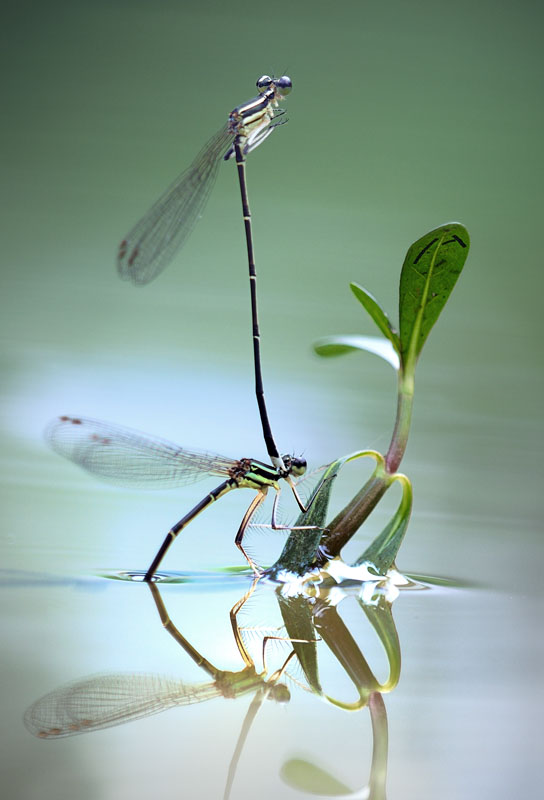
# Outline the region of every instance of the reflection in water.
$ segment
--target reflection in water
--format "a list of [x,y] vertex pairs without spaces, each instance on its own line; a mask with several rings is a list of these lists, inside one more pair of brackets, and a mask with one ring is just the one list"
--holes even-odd
[[[294,647],[307,680],[313,691],[326,701],[344,710],[356,711],[368,705],[371,718],[374,745],[368,784],[355,792],[345,791],[339,788],[329,793],[340,796],[376,800],[385,797],[388,738],[387,718],[382,694],[392,691],[397,684],[400,676],[401,659],[400,644],[392,615],[386,587],[374,585],[374,592],[366,602],[360,593],[356,595],[360,606],[374,629],[383,647],[389,666],[389,676],[383,684],[378,681],[351,633],[338,613],[338,606],[350,593],[340,590],[326,591],[312,603],[299,596],[278,599],[288,635],[303,631],[311,631],[325,643],[355,687],[359,698],[352,702],[331,696],[325,692],[320,683],[317,658],[310,649],[303,650],[295,642]],[[294,787],[313,793],[323,794],[323,771],[318,767],[299,760],[285,764],[281,774],[286,782]],[[329,776],[325,784],[334,780]]]
[[368,706],[371,718],[373,738],[373,748],[369,782],[355,792],[320,767],[306,760],[300,759],[291,759],[284,764],[281,771],[281,778],[290,786],[306,793],[340,797],[344,800],[384,800],[387,769],[388,732],[386,711],[382,695],[378,692],[374,692],[369,695]]
[[[25,712],[24,721],[28,730],[39,738],[54,739],[102,729],[152,715],[176,706],[190,705],[219,697],[232,699],[249,694],[253,695],[232,758],[227,778],[224,797],[229,798],[240,756],[253,721],[265,699],[288,703],[290,694],[285,678],[324,701],[346,711],[356,711],[368,705],[370,712],[374,742],[369,783],[352,797],[385,798],[387,751],[387,720],[382,694],[391,691],[399,680],[401,659],[399,642],[391,611],[391,605],[386,584],[375,583],[365,598],[360,586],[345,590],[314,587],[313,596],[289,596],[284,585],[277,586],[258,577],[229,613],[233,636],[245,667],[237,671],[221,670],[205,658],[183,635],[170,618],[156,583],[148,585],[163,626],[183,649],[213,680],[194,685],[156,674],[113,673],[86,678],[58,688],[35,702]],[[265,589],[274,590],[283,622],[282,628],[270,628],[261,641],[263,670],[257,671],[248,643],[256,628],[239,625],[239,613],[262,580]],[[385,653],[389,667],[389,674],[385,682],[378,681],[351,633],[338,613],[338,607],[345,597],[354,596],[376,633]],[[355,687],[358,699],[350,701],[334,696],[322,687],[318,665],[318,644],[326,646]],[[293,761],[285,764],[281,775],[290,785],[311,793],[320,770],[305,762]],[[266,664],[267,649],[274,641],[290,648],[280,667],[269,673]],[[291,674],[296,665],[298,674]]]

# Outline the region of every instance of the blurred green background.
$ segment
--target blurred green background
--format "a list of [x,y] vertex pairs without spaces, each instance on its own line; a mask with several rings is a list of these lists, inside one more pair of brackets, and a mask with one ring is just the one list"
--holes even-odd
[[[294,90],[284,103],[289,121],[249,158],[248,176],[255,231],[265,386],[273,429],[282,451],[304,453],[314,467],[361,446],[386,450],[395,416],[395,382],[390,366],[365,354],[322,363],[310,350],[313,340],[330,333],[376,333],[347,287],[354,279],[372,292],[396,320],[398,275],[407,247],[427,230],[454,218],[466,224],[473,243],[464,273],[424,350],[418,370],[413,428],[403,468],[414,481],[415,511],[399,567],[477,581],[518,598],[507,619],[524,620],[517,634],[529,675],[537,662],[533,615],[541,601],[541,540],[542,364],[539,330],[543,284],[540,238],[542,210],[542,5],[530,2],[274,2],[21,2],[5,6],[1,33],[3,65],[2,294],[2,562],[7,575],[5,629],[12,646],[11,679],[32,649],[38,597],[30,591],[14,597],[7,588],[14,569],[79,575],[84,570],[146,567],[169,525],[204,494],[202,489],[153,496],[108,489],[48,451],[40,434],[50,418],[66,412],[111,420],[191,446],[237,456],[265,457],[253,391],[245,248],[234,164],[223,164],[208,207],[178,260],[151,286],[139,290],[118,280],[114,264],[116,249],[124,234],[226,119],[230,109],[253,96],[260,74],[291,75]],[[179,569],[238,563],[233,534],[250,494],[234,493],[173,551],[168,567]],[[11,752],[23,753],[28,736],[19,722],[23,704],[62,680],[56,666],[37,689],[38,664],[10,701],[11,724],[18,730]],[[469,785],[444,787],[455,771],[439,764],[419,796],[471,797]],[[341,508],[365,477],[356,466],[338,485],[335,503]],[[386,503],[349,551],[356,556],[388,515]],[[494,606],[486,606],[487,636],[494,641],[508,624]],[[531,780],[531,770],[513,757],[506,788]],[[12,756],[14,796],[32,797]],[[498,780],[474,797],[508,797]],[[66,631],[66,649],[74,629],[51,613],[49,624]],[[423,625],[414,632],[413,648],[429,642]],[[398,754],[399,784],[411,761]],[[62,679],[80,674],[73,664]],[[520,711],[514,722],[530,725]]]

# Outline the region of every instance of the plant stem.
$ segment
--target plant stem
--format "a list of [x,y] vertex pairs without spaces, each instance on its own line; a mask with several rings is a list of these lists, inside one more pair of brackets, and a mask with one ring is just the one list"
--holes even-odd
[[337,556],[342,548],[346,544],[375,507],[387,490],[391,482],[391,476],[387,474],[384,464],[382,463],[377,465],[374,473],[348,505],[338,514],[330,524],[327,531],[322,536],[317,555],[317,565],[322,566],[329,560]]
[[398,388],[397,411],[395,425],[391,441],[385,459],[386,471],[391,475],[398,470],[406,448],[411,422],[414,391],[414,368],[404,369],[401,365],[398,375]]
[[339,555],[341,550],[367,518],[395,479],[395,474],[400,464],[406,448],[411,421],[413,404],[415,359],[407,368],[400,367],[398,375],[398,391],[397,412],[394,430],[385,461],[379,461],[372,476],[344,509],[334,518],[321,538],[317,556],[317,565],[322,566],[329,560]]
[[388,751],[388,728],[387,715],[382,695],[378,691],[370,694],[369,705],[373,735],[373,749],[369,785],[369,800],[386,800],[386,786]]

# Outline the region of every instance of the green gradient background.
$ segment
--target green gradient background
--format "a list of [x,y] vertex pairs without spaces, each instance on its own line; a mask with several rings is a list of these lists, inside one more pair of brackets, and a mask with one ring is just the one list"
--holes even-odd
[[[113,260],[119,239],[223,122],[231,108],[255,94],[254,82],[262,73],[290,74],[295,88],[285,104],[289,121],[249,158],[248,177],[255,227],[265,382],[274,432],[282,450],[302,451],[313,466],[360,447],[387,448],[395,406],[393,373],[371,355],[321,362],[311,353],[311,341],[328,333],[375,333],[347,288],[351,279],[367,287],[394,316],[399,271],[407,246],[426,231],[452,218],[466,224],[473,244],[464,274],[424,350],[418,374],[414,422],[404,468],[414,481],[415,511],[399,567],[481,581],[499,593],[444,603],[449,624],[435,607],[398,609],[409,642],[404,677],[407,692],[430,692],[436,702],[427,713],[404,698],[392,712],[390,796],[504,798],[531,788],[536,773],[534,695],[516,685],[516,703],[497,718],[498,701],[514,686],[517,654],[523,653],[526,684],[536,672],[541,639],[533,635],[541,592],[542,357],[540,341],[542,282],[542,6],[531,2],[278,2],[269,5],[235,2],[73,2],[8,4],[3,16],[2,237],[2,561],[4,569],[75,574],[99,568],[144,568],[168,527],[202,492],[150,496],[106,489],[45,450],[40,433],[51,416],[72,413],[118,421],[186,444],[235,456],[264,456],[253,391],[247,279],[238,192],[233,164],[223,165],[210,204],[181,255],[159,280],[140,291],[117,280]],[[7,572],[3,639],[8,646],[4,775],[11,797],[140,797],[152,779],[129,779],[121,767],[107,769],[111,733],[50,745],[31,740],[19,721],[25,704],[59,683],[115,664],[128,670],[161,667],[125,660],[115,632],[104,630],[81,598],[12,590]],[[196,527],[168,564],[173,570],[234,563],[233,531],[249,498],[242,493]],[[282,750],[290,756],[309,720],[322,725],[317,702],[291,723]],[[473,675],[486,676],[475,695],[480,723],[470,737],[476,706],[462,706]],[[346,501],[363,479],[356,467],[338,488],[337,507]],[[261,797],[288,796],[270,763]],[[335,751],[328,743],[328,763],[345,775],[356,762]],[[427,669],[430,638],[448,640],[434,670]],[[154,797],[171,797],[173,775],[155,778]],[[519,752],[508,743],[510,726],[526,732]],[[74,644],[95,641],[92,663]],[[373,533],[372,524],[352,547],[355,556]],[[475,658],[460,664],[456,637]],[[238,797],[252,796],[248,771],[239,787]],[[214,723],[190,710],[196,727]],[[346,721],[325,711],[331,727]],[[375,532],[388,513],[376,512]],[[399,746],[403,736],[422,746]]]

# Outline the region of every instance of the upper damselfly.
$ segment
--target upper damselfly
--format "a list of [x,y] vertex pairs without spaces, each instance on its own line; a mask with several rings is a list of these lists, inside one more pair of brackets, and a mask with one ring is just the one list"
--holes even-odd
[[215,181],[219,164],[223,160],[228,160],[235,156],[235,143],[239,143],[243,157],[260,145],[272,132],[277,124],[277,117],[284,113],[278,106],[280,100],[290,92],[292,87],[291,79],[286,76],[275,79],[263,75],[256,84],[260,94],[255,98],[236,108],[230,113],[228,122],[208,141],[188,169],[181,173],[150,209],[136,224],[120,244],[117,262],[120,276],[140,285],[149,283],[165,268],[185,242],[202,211]]
[[[148,436],[124,427],[88,418],[61,416],[53,421],[46,430],[46,438],[54,450],[93,474],[119,485],[152,489],[179,487],[194,483],[208,476],[226,478],[171,528],[145,575],[145,581],[151,581],[169,547],[180,532],[198,515],[210,505],[231,490],[239,488],[250,488],[257,492],[244,516],[235,539],[236,544],[256,574],[260,571],[242,546],[243,536],[253,516],[264,500],[270,487],[276,492],[272,513],[272,529],[281,530],[287,527],[276,523],[276,513],[280,492],[279,480],[283,479],[288,483],[301,510],[306,511],[292,478],[303,475],[306,470],[306,459],[284,455],[285,470],[281,472],[266,463],[246,458],[235,460],[211,453],[189,450],[161,439]],[[300,526],[296,530],[315,529],[314,526]]]
[[240,186],[249,266],[253,345],[256,394],[266,448],[273,465],[280,471],[284,471],[285,465],[274,440],[265,403],[260,354],[260,336],[257,308],[256,273],[250,213],[245,172],[245,160],[247,155],[262,143],[279,124],[278,119],[283,113],[278,104],[292,89],[292,81],[287,75],[276,79],[264,74],[256,83],[260,95],[234,109],[229,116],[229,120],[199,153],[189,168],[181,174],[144,216],[140,219],[120,244],[117,261],[119,274],[139,285],[149,283],[164,269],[184,243],[203,209],[216,178],[219,161],[235,158]]

